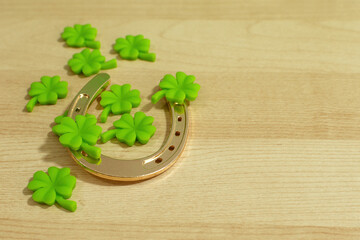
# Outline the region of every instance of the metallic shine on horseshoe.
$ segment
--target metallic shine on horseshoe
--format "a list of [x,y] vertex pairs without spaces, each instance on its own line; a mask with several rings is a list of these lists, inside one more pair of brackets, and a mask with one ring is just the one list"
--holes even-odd
[[[147,157],[133,160],[125,160],[115,159],[101,154],[101,162],[99,165],[88,162],[82,154],[78,151],[69,150],[75,161],[89,172],[100,177],[113,180],[124,181],[135,181],[144,180],[159,175],[168,169],[174,164],[181,154],[185,146],[189,127],[188,114],[186,105],[175,104],[175,107],[181,111],[175,111],[174,106],[168,104],[172,118],[172,127],[165,143],[157,152]],[[85,115],[90,105],[110,83],[110,76],[105,73],[100,73],[88,82],[79,92],[74,99],[69,108],[68,116],[74,119],[76,115]]]

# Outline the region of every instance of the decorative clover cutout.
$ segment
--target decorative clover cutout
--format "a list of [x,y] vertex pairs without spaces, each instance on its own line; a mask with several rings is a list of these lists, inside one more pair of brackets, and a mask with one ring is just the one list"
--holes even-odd
[[61,37],[65,40],[67,45],[71,47],[86,47],[95,49],[99,49],[100,47],[100,42],[95,40],[97,33],[97,29],[90,26],[92,25],[88,24],[83,25],[77,24],[75,24],[74,27],[66,27],[65,26],[64,31],[61,35]]
[[101,137],[102,142],[104,143],[115,137],[121,142],[125,143],[129,146],[133,146],[136,140],[142,144],[146,144],[149,140],[154,134],[156,130],[156,127],[152,125],[154,118],[150,116],[146,116],[143,112],[136,112],[133,118],[130,114],[126,113],[127,114],[122,115],[121,119],[117,120],[113,124],[116,129],[112,129],[102,134]]
[[32,112],[34,107],[37,102],[42,105],[51,104],[56,104],[58,98],[61,99],[66,97],[68,93],[68,83],[65,81],[61,81],[59,76],[50,77],[46,76],[41,77],[41,82],[33,82],[30,89],[28,93],[32,97],[26,106],[27,111]]
[[68,60],[68,64],[71,69],[75,74],[79,74],[82,72],[85,76],[89,76],[97,73],[101,70],[111,69],[117,67],[117,64],[116,59],[108,60],[110,61],[105,62],[105,57],[101,55],[100,51],[96,49],[91,52],[89,49],[85,49],[79,53],[74,54],[72,59]]
[[33,180],[31,180],[27,186],[29,190],[34,191],[32,196],[33,200],[39,203],[43,203],[51,206],[56,202],[62,207],[68,210],[73,212],[77,209],[77,205],[75,201],[67,200],[66,199],[70,198],[73,190],[76,184],[76,178],[70,174],[70,168],[64,168],[60,169],[56,167],[49,167],[48,170],[48,174],[42,171],[37,171],[33,176]]
[[121,86],[115,84],[110,87],[111,91],[106,91],[101,94],[101,99],[100,103],[104,109],[100,116],[100,120],[104,123],[107,119],[110,112],[116,115],[126,113],[130,113],[131,109],[139,106],[141,101],[140,94],[139,90],[131,90],[131,84],[125,84]]
[[183,104],[185,100],[192,101],[196,99],[198,95],[198,92],[200,88],[199,84],[194,83],[195,79],[194,75],[187,75],[182,72],[177,72],[175,77],[169,74],[165,75],[161,81],[159,85],[161,90],[154,94],[151,100],[154,104],[158,102],[161,98],[165,97],[169,102],[174,103]]
[[101,127],[96,125],[97,121],[95,115],[82,116],[84,115],[78,115],[75,117],[75,121],[69,117],[63,117],[58,125],[55,125],[52,129],[54,133],[60,136],[59,140],[62,145],[76,151],[81,149],[91,157],[95,159],[100,159],[101,153],[101,149],[94,146],[99,138],[102,131]]
[[121,58],[129,60],[136,60],[137,58],[148,61],[154,62],[157,56],[153,53],[149,53],[150,44],[150,40],[149,39],[145,39],[143,35],[131,36],[133,35],[128,35],[124,38],[120,38],[116,39],[116,43],[114,45],[114,50],[120,54]]

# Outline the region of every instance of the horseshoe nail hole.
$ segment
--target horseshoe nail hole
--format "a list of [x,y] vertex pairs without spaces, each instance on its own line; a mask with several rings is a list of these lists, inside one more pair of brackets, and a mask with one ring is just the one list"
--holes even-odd
[[161,158],[157,158],[155,161],[155,163],[160,164],[161,163],[163,159]]
[[175,149],[175,146],[173,145],[169,147],[169,150],[172,151]]
[[180,136],[180,131],[176,131],[175,134],[175,136]]
[[86,157],[89,155],[84,151],[81,151],[81,154]]
[[75,112],[80,112],[80,108],[78,106],[75,110]]
[[179,123],[180,122],[182,121],[182,117],[180,115],[178,118]]
[[86,94],[80,94],[80,96],[79,94],[80,98],[89,98],[89,95],[85,93]]

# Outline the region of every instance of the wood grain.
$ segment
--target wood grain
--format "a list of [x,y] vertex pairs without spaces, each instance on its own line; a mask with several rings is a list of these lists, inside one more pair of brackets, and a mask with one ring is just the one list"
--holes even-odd
[[[145,1],[24,1],[1,0],[0,5],[0,84],[2,92],[0,99],[0,163],[0,239],[272,239],[360,239],[360,73],[360,1],[272,1],[206,0],[167,1],[163,0]],[[169,124],[169,112],[164,110],[165,101],[153,106],[149,100],[163,74],[181,71],[195,75],[202,87],[197,100],[190,105],[191,129],[188,144],[179,162],[163,175],[147,181],[132,184],[107,181],[92,176],[76,165],[51,132],[54,117],[63,113],[79,89],[90,79],[73,75],[66,66],[68,59],[79,50],[66,47],[60,39],[60,34],[65,26],[88,22],[98,28],[103,54],[109,59],[117,57],[111,50],[115,38],[128,34],[143,34],[152,40],[151,50],[159,56],[155,63],[119,60],[117,69],[106,71],[111,75],[113,83],[129,83],[141,91],[142,103],[138,109],[154,116],[158,131],[146,146],[125,147],[115,141],[102,145],[103,152],[114,157],[130,159],[148,155],[157,150],[164,142]],[[73,214],[54,206],[48,207],[34,203],[26,186],[35,171],[54,166],[69,167],[78,180],[72,199],[78,201],[78,210]],[[36,106],[33,113],[24,112],[24,106],[28,100],[27,91],[31,82],[39,80],[42,75],[59,75],[69,83],[69,96],[54,106]],[[98,116],[102,109],[95,102],[88,111]],[[113,116],[102,127],[107,130],[118,117]]]

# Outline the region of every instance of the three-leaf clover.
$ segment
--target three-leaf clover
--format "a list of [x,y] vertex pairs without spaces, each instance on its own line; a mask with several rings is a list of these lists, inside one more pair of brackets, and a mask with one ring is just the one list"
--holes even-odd
[[106,91],[101,94],[101,99],[100,103],[104,109],[100,116],[100,120],[104,123],[107,119],[110,112],[116,115],[126,113],[130,113],[131,109],[139,106],[141,101],[140,94],[139,90],[131,90],[131,84],[125,84],[121,86],[116,84],[115,84],[110,87],[111,91]]
[[81,149],[91,157],[95,159],[99,159],[101,155],[101,149],[94,146],[96,143],[102,131],[101,127],[96,125],[97,120],[94,115],[82,116],[84,115],[78,115],[75,117],[75,121],[69,117],[62,117],[60,124],[56,125],[52,128],[53,132],[59,136],[60,136],[59,140],[62,145],[76,151]]
[[46,76],[41,77],[41,82],[33,82],[30,89],[28,93],[32,98],[26,106],[27,111],[32,112],[34,107],[37,102],[42,105],[49,104],[56,104],[58,98],[61,99],[66,97],[68,93],[68,83],[65,81],[61,81],[59,76],[50,77]]
[[121,58],[129,60],[136,60],[137,58],[148,61],[154,62],[157,56],[153,53],[149,53],[150,44],[150,40],[149,39],[145,39],[143,35],[131,36],[133,35],[128,35],[124,38],[120,38],[116,39],[116,42],[113,47],[115,51],[119,53],[121,57]]
[[200,88],[199,84],[194,83],[195,79],[194,75],[187,75],[182,72],[176,72],[176,78],[170,74],[166,74],[159,84],[161,90],[156,93],[152,96],[151,100],[154,104],[158,102],[161,98],[165,97],[169,102],[174,103],[183,104],[185,100],[192,101],[196,99],[198,95],[198,92]]
[[142,144],[146,144],[149,140],[154,134],[156,130],[156,127],[152,125],[154,118],[150,116],[146,116],[143,112],[136,112],[133,118],[130,114],[126,113],[127,114],[122,115],[121,119],[117,120],[113,124],[116,129],[112,129],[102,134],[101,137],[102,142],[104,143],[115,137],[121,142],[125,143],[129,146],[133,146],[136,140]]
[[48,174],[42,171],[37,171],[33,176],[33,180],[31,180],[27,186],[29,190],[34,191],[32,196],[33,200],[39,203],[44,203],[50,206],[56,202],[62,207],[68,210],[73,212],[77,209],[77,205],[75,201],[67,200],[66,199],[70,198],[73,190],[76,184],[76,178],[70,174],[70,168],[65,168],[49,167],[48,170]]
[[75,74],[79,74],[82,72],[85,76],[89,76],[97,73],[101,70],[111,69],[117,67],[117,63],[115,58],[106,62],[105,57],[101,55],[100,51],[96,49],[91,52],[89,49],[85,49],[79,53],[74,54],[72,59],[68,60],[68,64],[71,69]]
[[99,49],[100,47],[100,42],[95,40],[97,33],[97,29],[90,26],[92,25],[88,24],[83,25],[77,24],[75,24],[74,27],[66,27],[65,26],[64,31],[61,35],[61,36],[66,42],[68,46],[73,47],[87,47],[95,49]]

